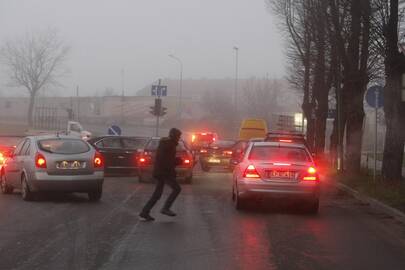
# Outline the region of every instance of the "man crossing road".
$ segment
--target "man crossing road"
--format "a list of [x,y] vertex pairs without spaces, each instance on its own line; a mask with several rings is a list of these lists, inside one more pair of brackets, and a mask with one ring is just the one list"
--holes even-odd
[[173,127],[169,132],[169,137],[162,138],[157,149],[155,160],[155,165],[153,171],[153,176],[156,180],[156,187],[151,197],[144,207],[142,211],[139,215],[140,219],[144,221],[152,221],[155,219],[150,215],[150,211],[161,197],[163,192],[165,183],[171,187],[172,191],[161,210],[162,214],[170,216],[177,216],[170,208],[181,191],[181,187],[176,180],[176,174],[175,167],[179,164],[179,160],[176,159],[176,146],[177,146],[181,136],[181,131]]

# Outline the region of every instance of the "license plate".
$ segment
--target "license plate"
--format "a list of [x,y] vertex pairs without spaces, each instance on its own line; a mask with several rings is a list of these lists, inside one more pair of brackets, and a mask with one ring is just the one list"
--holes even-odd
[[85,162],[77,161],[61,161],[56,164],[56,167],[59,169],[80,169],[85,168],[86,164]]
[[275,178],[290,179],[294,179],[295,177],[295,172],[287,171],[278,171],[270,170],[272,171],[267,171],[267,174],[268,178]]
[[216,159],[212,158],[207,161],[210,163],[221,163],[221,160],[220,159]]

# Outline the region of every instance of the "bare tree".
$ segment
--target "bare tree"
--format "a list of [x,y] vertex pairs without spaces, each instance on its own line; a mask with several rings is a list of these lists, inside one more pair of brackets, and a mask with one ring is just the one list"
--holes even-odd
[[62,42],[59,37],[57,31],[53,30],[48,30],[41,32],[34,32],[27,34],[23,37],[7,41],[2,47],[0,53],[1,61],[5,66],[10,79],[10,85],[16,87],[25,87],[29,93],[30,99],[28,113],[28,123],[31,128],[33,122],[33,114],[35,99],[38,93],[44,86],[59,85],[58,79],[65,74],[67,70],[64,65],[70,48]]
[[245,114],[251,117],[255,117],[263,119],[270,120],[273,113],[279,112],[279,107],[277,103],[277,98],[281,90],[281,86],[279,82],[275,80],[259,80],[252,78],[245,83],[244,88],[243,95],[243,99],[245,110]]

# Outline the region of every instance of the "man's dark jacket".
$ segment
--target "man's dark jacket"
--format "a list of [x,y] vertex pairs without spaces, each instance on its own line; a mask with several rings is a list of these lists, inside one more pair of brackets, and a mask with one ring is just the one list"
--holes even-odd
[[176,177],[176,173],[175,168],[179,161],[176,158],[176,147],[179,143],[177,141],[169,137],[165,137],[160,140],[156,153],[154,165],[153,176],[156,177]]

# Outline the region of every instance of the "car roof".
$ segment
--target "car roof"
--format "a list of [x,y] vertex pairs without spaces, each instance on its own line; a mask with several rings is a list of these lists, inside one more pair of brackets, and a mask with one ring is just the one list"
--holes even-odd
[[60,134],[59,135],[55,134],[45,134],[45,135],[27,136],[26,138],[32,139],[35,140],[55,139],[72,139],[81,140],[81,139],[75,136],[68,135],[64,135]]

